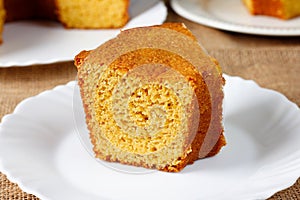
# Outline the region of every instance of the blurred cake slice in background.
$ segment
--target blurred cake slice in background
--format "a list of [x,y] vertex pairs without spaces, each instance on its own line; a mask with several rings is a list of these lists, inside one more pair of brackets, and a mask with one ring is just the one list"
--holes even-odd
[[4,23],[21,20],[43,19],[59,21],[66,28],[91,29],[120,28],[126,25],[129,19],[129,0],[91,0],[87,1],[81,0],[30,0],[26,1],[22,0],[0,0],[0,43],[2,43],[2,32]]
[[276,17],[282,19],[289,19],[300,15],[300,0],[243,0],[244,3],[247,7],[250,13],[254,15],[264,15]]

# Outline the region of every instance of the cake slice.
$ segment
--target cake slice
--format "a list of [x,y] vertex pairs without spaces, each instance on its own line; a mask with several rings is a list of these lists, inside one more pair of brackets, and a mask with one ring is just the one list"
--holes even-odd
[[82,1],[66,0],[56,0],[56,7],[59,21],[63,23],[65,27],[70,28],[117,28],[122,27],[126,24],[129,19],[128,6],[129,8],[129,0],[91,0],[87,1],[81,0]]
[[129,0],[91,0],[87,1],[81,0],[13,0],[0,0],[0,44],[2,41],[2,31],[4,22],[11,22],[19,20],[45,19],[58,21],[62,23],[65,28],[90,29],[120,28],[126,25],[129,19]]
[[198,43],[195,36],[181,23],[167,23],[159,26],[141,27],[122,31],[117,37],[103,44],[93,51],[83,51],[75,57],[75,64],[78,69],[78,82],[86,116],[86,121],[94,151],[96,157],[103,160],[171,172],[177,172],[198,159],[217,154],[226,143],[223,135],[222,114],[223,86],[224,82],[221,69],[217,61],[206,54]]
[[266,15],[275,17],[283,19],[289,19],[300,15],[300,1],[298,0],[243,0],[244,3],[247,7],[250,13],[254,15]]

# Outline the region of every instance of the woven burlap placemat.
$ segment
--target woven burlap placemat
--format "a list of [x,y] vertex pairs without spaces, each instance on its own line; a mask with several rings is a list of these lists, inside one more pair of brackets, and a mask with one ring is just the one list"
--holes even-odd
[[[272,37],[254,36],[220,31],[196,24],[177,16],[170,9],[167,21],[184,22],[193,32],[207,50],[209,54],[217,58],[222,66],[225,73],[240,76],[246,79],[254,80],[263,87],[273,89],[282,93],[299,106],[300,104],[300,83],[299,79],[300,69],[300,41],[299,37],[280,38]],[[51,89],[58,85],[64,84],[75,79],[76,75],[76,70],[72,62],[63,62],[46,65],[40,65],[24,67],[0,68],[0,118],[12,112],[17,104],[28,97],[36,95],[45,90]],[[0,200],[11,200],[24,199],[28,200],[37,199],[34,195],[28,194],[22,191],[17,184],[10,182],[4,174],[0,173]],[[300,199],[300,178],[294,185],[273,195],[270,200],[296,199]]]

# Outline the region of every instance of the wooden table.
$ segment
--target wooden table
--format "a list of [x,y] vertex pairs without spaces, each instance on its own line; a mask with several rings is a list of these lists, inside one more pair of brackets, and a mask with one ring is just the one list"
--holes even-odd
[[[169,7],[169,13],[166,21],[171,22],[183,22],[196,36],[200,42],[207,50],[209,54],[218,59],[226,74],[240,76],[246,79],[251,79],[256,81],[260,86],[278,91],[284,94],[290,100],[294,102],[299,106],[300,102],[300,37],[271,37],[248,35],[223,31],[210,28],[191,22],[180,17],[173,12]],[[74,80],[76,76],[76,70],[72,61],[42,65],[36,65],[25,67],[20,67],[0,68],[0,118],[12,112],[17,104],[24,99],[61,84],[65,84],[69,81]],[[10,182],[4,174],[0,173],[0,200],[31,199],[38,199],[32,195],[27,194],[20,190],[17,185]],[[270,199],[300,199],[300,178],[292,187],[273,195]]]

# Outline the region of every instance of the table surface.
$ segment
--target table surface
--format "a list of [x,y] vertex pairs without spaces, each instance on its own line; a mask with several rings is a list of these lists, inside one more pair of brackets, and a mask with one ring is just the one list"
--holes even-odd
[[[226,74],[240,76],[246,79],[251,79],[256,81],[260,86],[278,91],[285,95],[286,97],[300,106],[300,37],[273,37],[249,35],[217,30],[194,23],[183,18],[175,14],[168,5],[168,13],[167,22],[183,22],[195,35],[211,56],[217,58]],[[72,61],[42,65],[36,65],[25,67],[18,67],[0,68],[0,119],[5,115],[13,112],[16,105],[24,99],[61,84],[65,84],[70,81],[76,79],[76,70]],[[39,199],[32,195],[25,193],[15,184],[9,181],[4,174],[0,173],[0,200],[31,199]],[[270,199],[300,199],[300,178],[294,185],[273,195]]]

